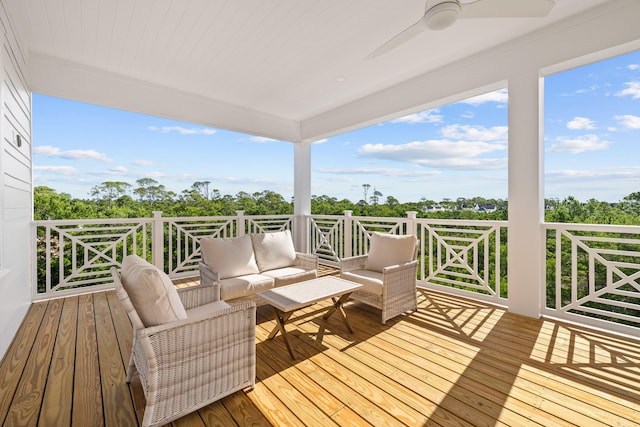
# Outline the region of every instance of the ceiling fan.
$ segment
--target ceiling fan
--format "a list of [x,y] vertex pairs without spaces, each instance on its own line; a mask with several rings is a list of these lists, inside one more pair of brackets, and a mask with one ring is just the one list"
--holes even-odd
[[426,0],[425,13],[419,20],[388,41],[364,59],[372,59],[392,50],[426,30],[440,31],[452,25],[459,19],[494,18],[519,17],[542,17],[547,16],[555,4],[555,0]]

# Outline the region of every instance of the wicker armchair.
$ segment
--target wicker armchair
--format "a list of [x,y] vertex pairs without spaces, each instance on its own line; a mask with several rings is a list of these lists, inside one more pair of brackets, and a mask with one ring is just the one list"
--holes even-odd
[[[387,236],[380,237],[381,233],[373,233],[369,254],[360,256],[345,258],[340,261],[341,277],[354,282],[362,284],[363,288],[352,293],[350,298],[372,306],[381,310],[381,323],[384,324],[390,319],[411,310],[417,310],[417,298],[416,279],[418,263],[416,259],[418,243],[414,236]],[[389,239],[399,239],[409,237],[403,245],[407,247],[404,251],[405,255],[401,254],[391,241],[391,247],[386,249],[382,247],[389,243]],[[371,262],[370,256],[376,252],[378,259],[377,265]],[[386,263],[379,258],[386,254],[390,255]]]
[[187,314],[187,319],[150,327],[145,327],[128,294],[123,286],[119,272],[114,267],[112,270],[116,293],[127,313],[133,326],[133,346],[125,381],[130,382],[132,375],[138,371],[146,400],[146,405],[142,425],[147,426],[163,425],[235,392],[255,385],[255,363],[256,359],[255,334],[256,317],[255,304],[247,303],[231,306],[222,301],[215,301],[219,291],[213,286],[195,286],[177,290]]

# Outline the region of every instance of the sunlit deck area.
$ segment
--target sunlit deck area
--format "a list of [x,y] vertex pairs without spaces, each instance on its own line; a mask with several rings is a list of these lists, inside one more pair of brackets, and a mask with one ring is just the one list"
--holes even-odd
[[[275,323],[268,305],[257,308],[257,378],[255,390],[238,392],[172,423],[177,426],[250,425],[346,425],[431,425],[454,426],[532,425],[627,426],[640,424],[640,342],[556,322],[521,317],[491,305],[419,289],[419,310],[380,325],[378,313],[354,303],[346,309],[355,333],[349,333],[340,318],[321,319],[322,304],[297,312],[288,328],[298,359],[291,361],[280,335],[272,340],[265,340]],[[130,323],[113,291],[109,291],[34,303],[0,367],[0,425],[89,426],[135,426],[142,420],[145,398],[137,378],[128,386],[125,382],[125,367],[128,361],[132,337]]]

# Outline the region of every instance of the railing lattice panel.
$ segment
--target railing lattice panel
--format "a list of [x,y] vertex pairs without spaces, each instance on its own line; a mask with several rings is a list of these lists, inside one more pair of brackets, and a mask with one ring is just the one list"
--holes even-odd
[[165,258],[164,263],[165,269],[171,276],[176,277],[197,273],[198,269],[198,264],[202,257],[199,242],[200,238],[218,238],[235,237],[237,233],[236,217],[216,217],[218,218],[166,219],[165,223],[166,243]]
[[640,328],[640,232],[637,228],[609,229],[604,226],[588,228],[588,227],[557,226],[547,229],[547,265],[546,308],[552,310],[555,315],[571,319],[575,316],[584,316],[594,319],[607,321]]
[[322,260],[327,261],[333,264],[337,264],[340,259],[344,257],[344,232],[345,222],[344,217],[333,217],[315,216],[310,219],[310,252],[316,255]]
[[503,298],[507,297],[506,280],[506,224],[475,221],[472,225],[462,221],[432,222],[425,220],[419,220],[418,224],[420,238],[422,242],[421,261],[421,276],[424,281],[432,285],[448,287],[479,293],[498,298]]
[[37,226],[36,231],[36,276],[38,293],[69,291],[90,286],[109,285],[112,280],[109,273],[110,267],[119,267],[123,257],[129,254],[136,254],[147,259],[150,253],[151,233],[150,220],[107,220],[101,221],[85,220],[83,221],[51,221],[45,226]]

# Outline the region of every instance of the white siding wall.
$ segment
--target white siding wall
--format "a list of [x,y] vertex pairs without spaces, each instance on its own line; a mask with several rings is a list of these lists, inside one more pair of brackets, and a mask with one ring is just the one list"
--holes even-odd
[[[30,222],[32,218],[31,143],[31,97],[24,72],[26,70],[24,54],[20,47],[4,7],[4,3],[0,3],[0,199],[0,358],[4,355],[24,317],[30,304],[31,296],[30,286],[31,282]],[[19,147],[17,135],[21,135],[22,143]]]

